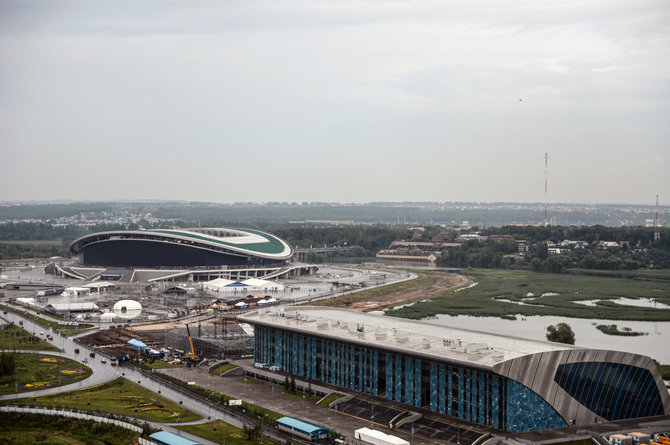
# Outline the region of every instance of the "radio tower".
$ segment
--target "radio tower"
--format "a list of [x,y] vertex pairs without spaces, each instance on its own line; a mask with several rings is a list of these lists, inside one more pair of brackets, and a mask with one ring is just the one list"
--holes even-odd
[[545,156],[544,157],[545,161],[544,180],[544,195],[545,199],[544,206],[544,224],[545,228],[548,225],[547,220],[547,186],[548,164],[548,153],[545,152]]
[[660,239],[659,215],[658,208],[658,195],[656,195],[656,212],[654,222],[654,241],[659,241]]

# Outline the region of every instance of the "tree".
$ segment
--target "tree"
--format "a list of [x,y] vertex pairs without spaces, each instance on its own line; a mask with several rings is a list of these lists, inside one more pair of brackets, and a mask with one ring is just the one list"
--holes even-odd
[[547,327],[547,332],[546,337],[548,341],[557,342],[561,343],[575,345],[575,336],[574,332],[569,324],[565,323],[559,323],[556,325],[551,325]]

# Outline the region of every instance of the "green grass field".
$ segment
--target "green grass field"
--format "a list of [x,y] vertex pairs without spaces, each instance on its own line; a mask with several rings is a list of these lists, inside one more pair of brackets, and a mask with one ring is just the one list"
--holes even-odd
[[184,366],[182,365],[171,364],[160,359],[158,359],[151,361],[146,361],[142,363],[142,369],[157,369],[178,368]]
[[[234,445],[247,445],[260,443],[257,437],[251,440],[247,439],[242,430],[221,421],[217,420],[218,421],[195,425],[183,426],[177,428],[179,429],[219,444]],[[271,445],[275,443],[265,438],[262,443]]]
[[[580,273],[562,274],[539,273],[521,270],[468,269],[462,272],[477,282],[476,286],[457,292],[452,291],[426,302],[422,302],[396,310],[387,311],[388,315],[406,318],[419,319],[440,314],[507,317],[511,314],[519,314],[527,316],[542,315],[602,319],[652,321],[670,321],[670,309],[660,309],[619,305],[610,301],[621,297],[638,298],[652,298],[661,303],[670,304],[670,271],[658,271],[625,272],[626,279],[616,274],[585,275]],[[576,303],[575,301],[595,299],[605,300],[592,307]],[[502,298],[511,302],[499,301]]]
[[12,374],[0,376],[0,394],[6,394],[18,392],[31,392],[37,389],[42,389],[70,384],[84,379],[91,375],[91,369],[71,359],[56,356],[40,354],[15,354],[16,371]]
[[43,444],[56,445],[128,445],[137,443],[138,434],[126,429],[114,425],[85,420],[68,418],[57,416],[47,416],[24,413],[4,413],[0,418],[0,429],[2,436],[0,443],[4,444],[23,445]]
[[57,351],[59,349],[40,338],[39,335],[34,335],[16,325],[9,324],[9,325],[0,326],[0,349],[42,350]]
[[129,416],[149,421],[164,422],[187,422],[199,420],[200,416],[190,413],[180,405],[172,402],[124,378],[119,378],[111,382],[99,386],[58,394],[5,401],[0,402],[6,404],[26,406],[70,408],[85,410],[93,410]]

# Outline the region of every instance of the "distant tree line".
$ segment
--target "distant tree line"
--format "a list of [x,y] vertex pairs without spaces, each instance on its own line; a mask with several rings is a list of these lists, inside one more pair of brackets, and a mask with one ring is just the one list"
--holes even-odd
[[[665,228],[661,229],[661,240],[653,242],[653,229],[640,227],[622,227],[616,228],[600,226],[580,227],[562,227],[507,226],[499,228],[490,228],[480,231],[481,235],[511,235],[518,241],[523,239],[530,248],[525,254],[526,260],[520,264],[516,261],[515,255],[518,250],[518,243],[513,241],[471,240],[463,244],[458,248],[445,248],[438,260],[438,265],[448,267],[467,267],[500,268],[528,267],[536,271],[559,273],[565,272],[569,268],[575,268],[605,270],[631,270],[647,268],[670,268],[670,230]],[[566,239],[584,241],[589,243],[586,248],[574,248],[564,247],[561,254],[549,255],[547,241],[558,243]],[[599,241],[624,241],[620,247],[599,248]]]
[[[572,268],[603,270],[631,270],[647,268],[670,268],[670,229],[661,228],[661,241],[653,241],[653,229],[641,227],[610,227],[598,226],[507,226],[482,229],[474,227],[468,232],[477,232],[483,235],[511,235],[516,241],[524,240],[529,247],[524,263],[517,263],[515,256],[518,250],[518,242],[507,240],[472,240],[462,243],[460,247],[444,248],[438,260],[438,266],[449,267],[508,268],[527,267],[537,271],[560,273]],[[406,226],[372,225],[336,225],[297,223],[248,223],[235,225],[228,221],[211,221],[207,226],[218,227],[243,226],[268,231],[286,240],[294,247],[303,248],[328,246],[353,247],[353,249],[330,254],[310,253],[306,259],[314,263],[350,258],[373,258],[379,250],[388,248],[393,241],[401,239],[428,242],[441,233],[448,232],[455,238],[462,233],[457,229],[438,226],[426,226],[421,230],[413,230]],[[156,224],[142,221],[137,224],[101,224],[85,228],[74,225],[56,226],[46,223],[14,223],[0,224],[0,259],[35,258],[69,254],[69,245],[74,239],[87,233],[109,230],[147,228],[194,227],[193,221],[166,221]],[[589,242],[587,248],[566,248],[562,254],[549,255],[546,241],[558,243],[566,239]],[[625,241],[622,246],[603,249],[598,247],[599,241]],[[3,241],[49,241],[60,240],[62,245],[31,243],[3,243]]]

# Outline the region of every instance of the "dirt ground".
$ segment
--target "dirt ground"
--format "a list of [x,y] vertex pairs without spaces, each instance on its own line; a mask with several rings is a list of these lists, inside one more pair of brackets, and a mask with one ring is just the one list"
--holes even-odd
[[363,301],[357,301],[345,307],[363,312],[375,311],[407,303],[413,301],[425,299],[437,296],[448,291],[463,287],[469,284],[468,278],[462,275],[452,273],[436,272],[437,275],[440,276],[440,280],[428,286],[406,291],[395,292],[370,298]]

